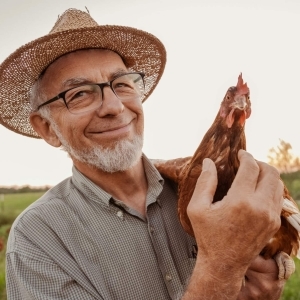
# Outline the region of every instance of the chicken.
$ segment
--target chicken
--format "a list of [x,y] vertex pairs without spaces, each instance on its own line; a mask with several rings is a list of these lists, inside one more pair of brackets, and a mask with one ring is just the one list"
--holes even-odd
[[[198,148],[192,157],[180,158],[166,161],[160,160],[154,161],[155,166],[162,175],[178,184],[178,213],[180,221],[185,231],[190,235],[194,236],[193,230],[187,214],[187,207],[193,193],[198,178],[202,170],[202,160],[207,157],[214,161],[218,172],[218,183],[214,198],[214,202],[223,199],[230,187],[235,177],[239,166],[238,153],[240,149],[246,150],[245,124],[246,120],[251,114],[250,92],[247,84],[243,82],[242,74],[239,74],[237,85],[229,88],[224,97],[217,115],[212,125],[203,138]],[[290,195],[285,186],[283,195],[284,201],[281,217],[281,227],[275,235],[268,243],[260,253],[266,259],[273,257],[277,262],[279,269],[279,279],[286,279],[294,272],[295,268],[294,262],[290,255],[297,256],[300,260],[300,253],[299,249],[300,243],[300,213],[297,205]]]

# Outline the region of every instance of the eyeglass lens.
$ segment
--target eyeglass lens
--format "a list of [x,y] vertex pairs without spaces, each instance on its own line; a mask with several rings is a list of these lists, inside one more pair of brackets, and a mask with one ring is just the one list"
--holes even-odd
[[[108,84],[99,85],[95,84],[88,84],[81,86],[77,87],[70,90],[65,94],[65,100],[69,111],[76,114],[89,111],[97,108],[101,106],[103,99],[103,90]],[[142,77],[140,74],[125,74],[119,77],[118,77],[112,81],[110,86],[114,93],[121,101],[125,101],[132,100],[136,98],[140,98],[144,92],[144,85]]]

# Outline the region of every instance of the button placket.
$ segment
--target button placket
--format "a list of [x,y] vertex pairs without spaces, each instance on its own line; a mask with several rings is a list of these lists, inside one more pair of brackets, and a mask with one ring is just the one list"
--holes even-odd
[[176,270],[169,247],[168,249],[167,242],[168,238],[165,231],[164,222],[160,210],[161,208],[158,203],[154,203],[148,207],[148,231],[150,235],[154,248],[157,253],[158,262],[167,288],[169,292],[170,296],[181,286],[181,282]]

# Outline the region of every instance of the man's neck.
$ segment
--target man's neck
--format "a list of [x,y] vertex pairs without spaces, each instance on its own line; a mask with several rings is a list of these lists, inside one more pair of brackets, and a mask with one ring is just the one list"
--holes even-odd
[[74,166],[84,175],[101,188],[111,195],[116,199],[120,200],[129,207],[134,209],[144,216],[146,212],[146,198],[148,187],[148,185],[142,158],[141,158],[136,165],[126,171],[120,172],[108,173],[85,164],[75,160],[73,160]]

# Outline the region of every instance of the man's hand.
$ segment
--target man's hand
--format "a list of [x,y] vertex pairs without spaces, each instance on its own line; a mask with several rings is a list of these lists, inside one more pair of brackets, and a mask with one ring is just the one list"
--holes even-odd
[[263,162],[257,162],[247,151],[239,150],[240,166],[232,185],[225,197],[220,201],[212,203],[217,184],[217,172],[214,163],[209,159],[204,160],[201,174],[198,180],[191,200],[187,208],[187,212],[193,228],[198,247],[198,253],[195,267],[186,295],[183,299],[198,299],[197,295],[203,295],[199,299],[236,299],[241,288],[244,276],[250,264],[280,227],[280,217],[283,201],[283,184],[276,169]]
[[237,300],[276,300],[280,299],[281,294],[284,286],[285,280],[278,280],[278,268],[276,262],[272,259],[266,260],[260,256],[257,256],[253,261],[248,269],[246,273],[246,279],[245,283],[242,287]]
[[203,170],[199,178],[193,195],[187,209],[188,215],[191,221],[199,249],[198,255],[200,256],[219,261],[219,265],[223,265],[223,267],[246,267],[245,272],[251,261],[259,254],[262,249],[279,228],[281,223],[280,216],[283,200],[283,185],[280,180],[278,171],[274,168],[264,163],[255,161],[251,155],[244,151],[239,151],[240,166],[238,172],[228,193],[222,200],[212,204],[212,202],[217,183],[217,177],[215,165],[211,160],[205,159],[203,166]]

